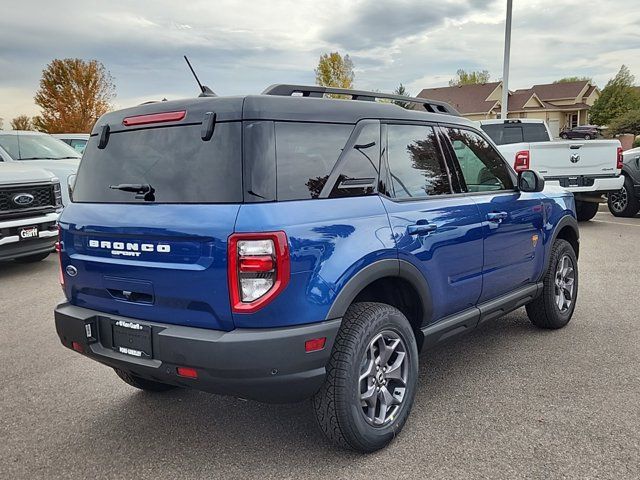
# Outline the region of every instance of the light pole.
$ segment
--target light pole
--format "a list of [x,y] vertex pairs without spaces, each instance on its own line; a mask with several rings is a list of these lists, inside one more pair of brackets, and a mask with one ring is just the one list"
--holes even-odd
[[503,62],[502,95],[500,119],[507,119],[508,107],[508,86],[509,68],[510,52],[511,34],[512,12],[512,0],[507,0],[507,6],[505,30],[504,58]]

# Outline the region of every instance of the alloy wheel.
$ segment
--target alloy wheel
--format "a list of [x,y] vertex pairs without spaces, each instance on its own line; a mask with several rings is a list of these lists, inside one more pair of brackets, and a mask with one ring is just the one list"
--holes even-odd
[[620,190],[609,194],[610,196],[610,200],[611,208],[616,212],[620,212],[624,211],[627,206],[628,200],[628,194],[624,185]]
[[395,331],[386,330],[374,336],[369,344],[361,365],[359,381],[359,398],[363,414],[367,422],[377,427],[385,426],[393,421],[401,407],[406,394],[408,381],[409,367],[408,351],[404,341]]
[[565,255],[558,261],[555,278],[555,303],[561,313],[565,313],[570,309],[574,299],[575,277],[575,271],[572,259],[567,255]]

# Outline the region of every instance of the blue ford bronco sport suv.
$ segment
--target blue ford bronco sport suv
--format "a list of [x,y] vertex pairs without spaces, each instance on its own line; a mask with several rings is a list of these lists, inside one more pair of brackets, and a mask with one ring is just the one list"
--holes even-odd
[[[93,129],[73,187],[73,200],[60,217],[61,278],[66,300],[55,309],[56,330],[64,345],[114,369],[124,382],[149,392],[184,387],[269,402],[291,402],[311,398],[319,426],[328,438],[340,446],[367,453],[386,446],[404,426],[417,391],[419,351],[525,305],[532,324],[552,330],[567,325],[574,311],[578,287],[578,232],[573,195],[561,189],[550,190],[538,174],[529,170],[516,174],[484,133],[446,104],[413,97],[414,111],[375,98],[407,102],[407,98],[371,92],[276,84],[258,96],[218,97],[207,94],[188,100],[152,103],[106,114]],[[323,98],[326,94],[341,95],[343,99]]]

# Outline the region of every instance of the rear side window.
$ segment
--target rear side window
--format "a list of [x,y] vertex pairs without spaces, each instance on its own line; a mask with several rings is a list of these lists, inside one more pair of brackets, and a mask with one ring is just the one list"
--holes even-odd
[[354,125],[286,122],[275,122],[277,172],[277,200],[296,200],[318,198],[354,127]]
[[508,144],[526,142],[538,142],[549,141],[549,135],[543,123],[521,123],[519,124],[486,124],[481,126],[482,130],[493,140],[496,145]]
[[154,190],[154,201],[160,203],[242,203],[242,159],[241,122],[217,123],[212,138],[208,141],[201,140],[201,124],[193,125],[153,128],[112,133],[105,148],[98,150],[98,136],[91,137],[84,154],[76,179],[73,195],[74,202],[118,203],[140,203],[146,200],[136,198],[136,193],[119,190],[110,187],[125,184],[150,185]]
[[453,128],[446,129],[460,168],[469,192],[477,192],[513,189],[513,183],[507,166],[495,149],[486,140],[476,133],[468,130]]
[[398,199],[417,198],[423,198],[428,196],[451,193],[451,189],[443,158],[441,154],[434,129],[429,126],[405,125],[387,125],[387,158],[393,197]]

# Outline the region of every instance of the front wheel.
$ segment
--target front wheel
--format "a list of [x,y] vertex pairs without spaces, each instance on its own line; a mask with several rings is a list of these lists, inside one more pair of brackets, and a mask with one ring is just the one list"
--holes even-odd
[[597,212],[598,212],[599,204],[594,202],[589,202],[576,200],[576,213],[578,221],[588,221],[594,218]]
[[608,193],[608,206],[611,213],[617,217],[634,217],[640,210],[640,201],[634,196],[633,181],[626,174],[623,186],[619,191]]
[[561,138],[566,140],[567,138],[568,140],[568,135],[566,133],[562,133],[560,136]]
[[591,139],[591,135],[588,134],[587,133],[584,137],[585,140],[589,140]]
[[418,353],[414,333],[406,317],[394,307],[382,303],[364,302],[351,305],[344,316],[329,362],[325,382],[313,399],[313,404],[317,421],[325,436],[338,446],[362,452],[373,452],[386,446],[397,436],[406,421],[412,406],[417,386],[418,364]]
[[550,262],[543,279],[543,290],[541,295],[533,301],[526,305],[526,309],[529,319],[535,326],[545,329],[558,329],[563,327],[570,321],[575,308],[578,291],[578,264],[574,249],[569,242],[559,239],[553,243]]

